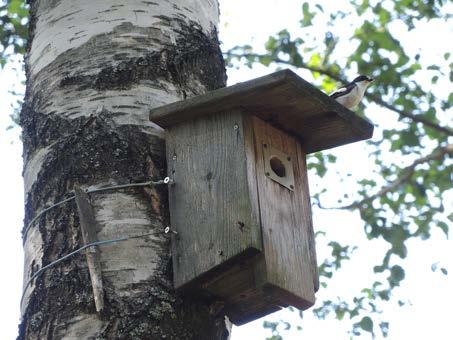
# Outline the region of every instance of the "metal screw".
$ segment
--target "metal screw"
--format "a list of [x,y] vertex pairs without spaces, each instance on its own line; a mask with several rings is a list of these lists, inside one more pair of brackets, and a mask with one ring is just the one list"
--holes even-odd
[[170,230],[172,229],[168,226],[167,226],[164,231],[166,235],[167,234],[170,233],[170,232],[176,235],[179,233],[173,230]]
[[239,127],[236,123],[234,126],[234,130],[238,130],[239,128]]
[[222,256],[223,255],[223,251],[222,250],[218,250],[217,252],[219,256]]
[[174,184],[174,180],[167,176],[166,178],[165,176],[163,183],[165,184],[172,185]]

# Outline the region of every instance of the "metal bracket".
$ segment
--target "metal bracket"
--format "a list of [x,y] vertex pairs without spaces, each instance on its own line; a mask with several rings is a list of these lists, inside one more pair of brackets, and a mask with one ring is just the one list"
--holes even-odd
[[292,157],[285,153],[266,143],[263,143],[264,166],[265,175],[269,178],[290,190],[294,192],[295,185],[294,178],[293,161]]

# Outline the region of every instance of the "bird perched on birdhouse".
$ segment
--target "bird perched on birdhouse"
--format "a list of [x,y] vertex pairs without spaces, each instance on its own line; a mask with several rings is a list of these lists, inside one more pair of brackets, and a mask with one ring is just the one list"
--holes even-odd
[[359,104],[362,99],[367,87],[375,80],[367,76],[361,75],[354,79],[352,82],[330,94],[330,97],[334,98],[338,102],[344,106],[349,109],[353,108]]

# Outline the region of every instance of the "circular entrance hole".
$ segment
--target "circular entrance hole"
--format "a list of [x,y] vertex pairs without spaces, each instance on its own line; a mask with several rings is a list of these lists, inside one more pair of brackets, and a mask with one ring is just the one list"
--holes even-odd
[[271,156],[270,161],[270,166],[273,171],[277,176],[282,178],[286,176],[286,171],[285,167],[283,163],[279,158],[275,156]]

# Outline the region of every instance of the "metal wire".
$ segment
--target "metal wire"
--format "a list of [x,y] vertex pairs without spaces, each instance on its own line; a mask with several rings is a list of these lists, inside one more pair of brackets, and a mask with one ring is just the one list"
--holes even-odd
[[[145,237],[153,234],[151,233],[148,233],[139,235],[124,237],[110,240],[98,241],[85,245],[70,253],[60,258],[41,268],[31,276],[25,285],[21,296],[20,305],[22,306],[23,299],[28,288],[34,279],[41,275],[44,271],[69,258],[88,248],[105,244],[113,243],[131,239]],[[164,180],[142,182],[136,183],[123,184],[85,190],[86,193],[95,193],[112,190],[134,187],[141,187],[159,185],[171,185],[175,182],[167,176]],[[39,218],[41,216],[48,211],[72,200],[76,197],[71,191],[71,196],[61,201],[55,203],[37,213],[37,214],[28,224],[24,231],[23,235],[24,243],[26,239],[28,231]]]
[[34,279],[41,275],[44,271],[69,258],[79,253],[88,248],[101,245],[107,244],[114,243],[127,240],[132,239],[145,237],[154,234],[152,233],[143,234],[134,236],[123,237],[115,239],[99,241],[93,242],[89,244],[85,245],[66,255],[52,262],[45,266],[40,269],[30,277],[25,286],[22,293],[20,304],[22,306],[24,296],[28,288]]
[[[132,187],[139,187],[159,185],[170,185],[174,183],[168,176],[163,180],[142,182],[140,183],[134,183],[110,186],[85,190],[86,193],[96,193],[100,192],[105,191],[120,189]],[[41,216],[48,211],[56,207],[72,200],[76,197],[71,191],[72,196],[69,197],[63,200],[53,204],[51,206],[47,207],[39,212],[28,224],[23,233],[23,242],[25,242],[27,235],[28,231],[39,218]]]
[[72,200],[76,197],[75,196],[71,196],[67,198],[66,199],[56,203],[44,209],[37,214],[28,224],[23,233],[23,236],[22,236],[24,240],[25,241],[28,231],[37,219],[46,212],[56,207]]

